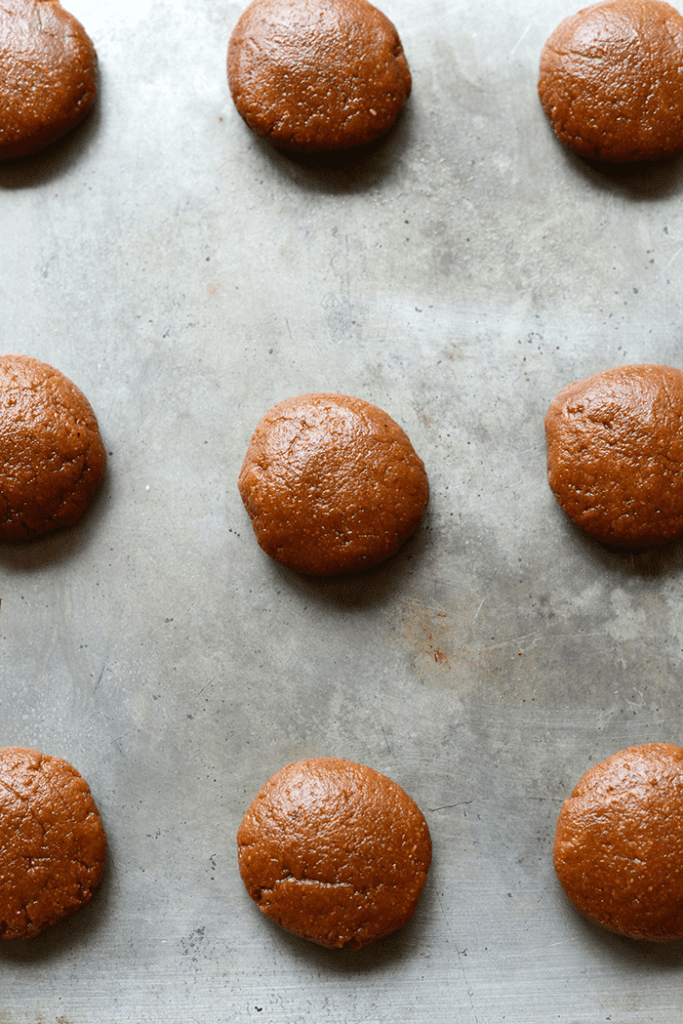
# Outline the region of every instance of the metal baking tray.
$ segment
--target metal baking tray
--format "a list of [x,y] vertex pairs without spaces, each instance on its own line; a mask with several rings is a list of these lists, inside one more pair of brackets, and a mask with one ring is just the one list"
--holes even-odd
[[[243,5],[216,0],[70,0],[98,49],[102,82],[96,109],[68,138],[34,157],[0,165],[0,295],[4,351],[26,352],[57,366],[81,387],[96,410],[110,459],[104,484],[78,527],[28,544],[0,546],[1,743],[36,747],[71,761],[89,781],[109,835],[109,856],[101,886],[90,905],[30,942],[5,942],[0,949],[1,1024],[220,1024],[384,1024],[406,1022],[671,1024],[681,1009],[682,944],[637,944],[595,929],[570,909],[553,875],[551,845],[560,804],[589,765],[632,743],[682,740],[683,610],[681,543],[636,555],[612,553],[572,527],[547,489],[543,419],[548,403],[563,384],[616,364],[644,361],[682,366],[683,170],[682,160],[608,173],[566,151],[554,138],[535,94],[539,51],[558,20],[577,9],[560,0],[472,3],[454,0],[388,0],[380,5],[398,28],[413,72],[414,92],[391,134],[360,158],[323,161],[289,159],[249,132],[232,105],[224,72],[228,38]],[[422,807],[432,832],[435,860],[416,915],[404,929],[357,953],[319,949],[272,926],[249,900],[237,871],[235,834],[245,808],[265,780],[286,762],[314,755],[337,755],[371,765],[400,783]],[[236,488],[250,434],[264,411],[284,397],[318,389],[358,395],[384,408],[405,428],[428,469],[432,496],[424,524],[395,558],[365,575],[311,580],[281,568],[259,550]]]

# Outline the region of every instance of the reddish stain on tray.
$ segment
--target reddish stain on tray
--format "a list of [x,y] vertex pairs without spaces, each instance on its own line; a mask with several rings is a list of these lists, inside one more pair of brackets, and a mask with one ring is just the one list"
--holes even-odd
[[[430,644],[430,649],[436,663],[450,668],[448,658],[444,652]],[[434,640],[431,634],[429,636],[430,641]]]

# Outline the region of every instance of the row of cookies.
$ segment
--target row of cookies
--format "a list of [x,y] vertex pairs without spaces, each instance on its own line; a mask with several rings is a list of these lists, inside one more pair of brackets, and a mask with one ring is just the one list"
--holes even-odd
[[[394,554],[420,524],[429,500],[429,485],[424,465],[404,431],[388,414],[362,399],[326,393],[297,396],[279,403],[265,414],[253,433],[237,483],[260,547],[280,563],[308,575],[326,575],[371,567]],[[683,371],[650,363],[609,369],[563,388],[552,401],[545,418],[549,484],[559,504],[576,523],[598,540],[619,547],[640,547],[672,540],[683,532]],[[58,370],[27,355],[0,356],[0,433],[4,462],[0,478],[0,539],[22,540],[76,523],[97,489],[106,468],[106,453],[92,407],[80,390]]]
[[[283,150],[310,153],[363,146],[386,134],[411,93],[412,78],[398,32],[389,19],[366,0],[251,0],[230,37],[227,63],[229,87],[238,112],[253,131]],[[558,138],[584,156],[617,162],[662,158],[683,151],[683,107],[680,60],[683,44],[683,18],[664,0],[604,0],[561,21],[542,50],[538,88],[542,105]],[[6,0],[0,12],[1,93],[0,160],[30,154],[61,137],[83,119],[93,104],[97,87],[97,58],[94,45],[79,22],[55,0]]]
[[[248,893],[266,916],[291,933],[327,947],[359,949],[404,925],[414,913],[431,864],[432,847],[428,824],[415,802],[396,783],[371,768],[337,758],[315,758],[286,765],[267,782],[248,807],[237,833],[239,869]],[[662,942],[683,938],[683,833],[678,822],[683,806],[683,748],[661,742],[624,749],[586,772],[560,810],[552,856],[558,879],[570,902],[598,925],[629,938]],[[29,939],[89,902],[100,880],[106,854],[106,835],[88,784],[67,761],[26,748],[0,748],[0,939]]]

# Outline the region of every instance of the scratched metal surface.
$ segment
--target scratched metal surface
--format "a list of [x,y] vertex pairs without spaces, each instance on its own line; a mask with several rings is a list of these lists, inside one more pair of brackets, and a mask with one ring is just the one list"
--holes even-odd
[[[534,93],[538,55],[548,33],[573,7],[562,1],[386,0],[412,65],[415,92],[394,132],[371,153],[348,165],[312,166],[280,156],[246,130],[231,105],[223,70],[227,40],[242,5],[214,0],[72,0],[101,57],[101,96],[94,114],[72,136],[43,155],[1,166],[0,303],[4,350],[30,353],[59,367],[85,391],[97,412],[110,456],[106,482],[78,528],[29,545],[0,548],[1,743],[34,746],[72,761],[89,781],[108,830],[110,855],[101,888],[90,906],[30,943],[7,942],[0,948],[1,1024],[99,1024],[179,1021],[342,1024],[449,1021],[522,1024],[673,1021],[681,1007],[682,945],[636,945],[592,928],[570,910],[555,881],[549,856],[560,803],[588,765],[633,742],[682,739],[683,549],[679,543],[635,557],[610,553],[575,530],[556,506],[545,483],[543,417],[550,398],[566,382],[618,363],[653,360],[681,366],[682,164],[677,160],[638,173],[605,175],[562,149],[552,137]],[[416,916],[403,930],[358,953],[321,950],[271,927],[247,898],[237,873],[234,835],[245,808],[264,780],[290,760],[324,753],[366,762],[400,782],[425,810],[434,840],[434,864]],[[313,581],[281,569],[259,552],[235,483],[249,436],[263,412],[281,398],[309,390],[337,390],[375,401],[403,424],[427,465],[433,494],[424,527],[393,561],[362,577]]]

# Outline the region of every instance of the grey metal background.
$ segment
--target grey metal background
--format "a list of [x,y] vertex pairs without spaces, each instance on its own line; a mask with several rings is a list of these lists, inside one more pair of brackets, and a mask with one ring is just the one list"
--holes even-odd
[[[72,0],[101,60],[101,95],[94,113],[72,136],[40,156],[1,165],[0,307],[4,350],[31,354],[56,365],[83,389],[97,412],[110,459],[105,483],[78,528],[30,544],[0,547],[1,743],[33,746],[71,761],[89,781],[109,834],[109,859],[100,889],[89,907],[29,943],[5,942],[0,949],[0,1024],[102,1024],[138,1022],[376,1024],[404,1022],[672,1022],[682,1010],[683,945],[634,944],[593,928],[571,910],[555,881],[550,854],[558,807],[587,767],[624,746],[643,741],[683,742],[680,713],[683,658],[682,544],[634,556],[611,553],[574,529],[546,487],[543,417],[552,395],[567,382],[617,364],[644,360],[681,366],[682,161],[636,171],[605,174],[559,147],[535,96],[538,55],[548,33],[575,7],[565,1],[388,0],[381,5],[399,29],[414,75],[414,94],[393,133],[369,154],[344,166],[314,166],[279,155],[247,130],[232,107],[225,78],[226,41],[243,5],[223,0]],[[421,805],[433,833],[434,864],[416,916],[406,928],[359,953],[325,951],[276,929],[251,904],[238,876],[234,835],[244,810],[265,779],[290,760],[326,753],[367,763],[398,781]],[[259,551],[235,486],[242,458],[258,418],[277,400],[309,390],[336,390],[374,401],[404,425],[428,469],[433,494],[425,524],[396,558],[367,575],[335,580],[306,579],[277,566]]]

